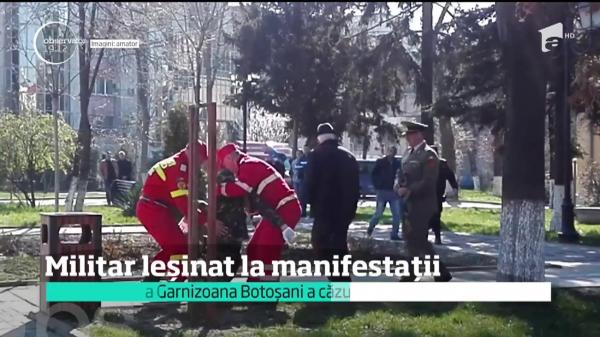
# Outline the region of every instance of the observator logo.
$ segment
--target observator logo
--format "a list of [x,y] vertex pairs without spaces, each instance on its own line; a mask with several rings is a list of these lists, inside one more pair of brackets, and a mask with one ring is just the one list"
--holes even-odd
[[52,65],[57,65],[65,63],[74,55],[77,48],[80,44],[85,44],[85,40],[77,38],[71,29],[66,25],[60,22],[48,22],[40,27],[36,32],[34,36],[33,46],[36,54],[43,62]]

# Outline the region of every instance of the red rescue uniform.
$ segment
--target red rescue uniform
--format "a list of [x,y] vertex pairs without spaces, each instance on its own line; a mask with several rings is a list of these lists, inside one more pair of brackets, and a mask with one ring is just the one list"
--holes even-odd
[[[301,208],[300,203],[295,193],[287,184],[281,175],[271,166],[262,160],[241,154],[238,164],[237,181],[219,184],[218,192],[222,195],[232,197],[241,197],[254,192],[259,196],[262,202],[276,210],[278,214],[286,225],[293,229],[301,218]],[[265,278],[257,279],[249,278],[248,281],[268,281],[278,279],[271,276],[272,272],[272,261],[280,259],[284,244],[284,240],[280,229],[264,218],[259,223],[247,247],[247,254],[250,261],[259,260],[265,264]]]
[[[174,155],[159,162],[151,168],[142,189],[141,196],[136,209],[136,216],[160,246],[161,250],[153,259],[168,262],[172,255],[178,255],[187,254],[187,236],[179,226],[179,222],[183,216],[187,216],[188,208],[188,159],[184,149]],[[206,220],[206,215],[199,210],[199,223],[203,224]]]

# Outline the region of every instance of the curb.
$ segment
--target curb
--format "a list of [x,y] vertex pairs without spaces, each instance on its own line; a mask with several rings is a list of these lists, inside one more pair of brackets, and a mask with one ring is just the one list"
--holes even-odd
[[31,279],[29,280],[18,280],[4,281],[0,282],[0,287],[12,287],[39,285],[39,280],[35,279]]

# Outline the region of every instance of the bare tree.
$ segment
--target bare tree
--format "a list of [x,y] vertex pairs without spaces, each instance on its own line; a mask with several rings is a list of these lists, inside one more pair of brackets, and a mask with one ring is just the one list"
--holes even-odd
[[[105,52],[103,47],[96,52],[86,43],[79,46],[79,77],[80,121],[78,133],[78,145],[77,158],[78,162],[73,171],[73,178],[77,193],[74,210],[82,211],[87,188],[91,162],[91,149],[92,131],[90,123],[88,108],[98,72]],[[77,21],[78,33],[78,38],[89,42],[91,40],[98,37],[110,37],[115,25],[111,23],[111,14],[107,7],[110,3],[101,4],[97,2],[88,3],[80,2],[73,4],[69,3],[69,8],[74,7],[75,10],[73,14]]]
[[[27,71],[23,82],[34,87],[33,93],[37,94],[40,88],[44,95],[49,94],[51,98],[51,107],[53,118],[54,136],[53,143],[54,178],[55,212],[59,210],[59,196],[60,182],[59,157],[58,122],[61,97],[66,100],[71,82],[75,79],[78,73],[68,78],[69,74],[66,70],[66,58],[71,57],[67,53],[74,51],[68,50],[59,53],[49,50],[38,50],[43,60],[29,52],[32,41],[19,41],[19,49],[25,57],[25,61],[35,70],[35,83],[31,83],[32,79],[27,78]],[[69,27],[72,23],[70,12],[65,10],[65,5],[58,3],[46,3],[26,2],[19,5],[31,15],[21,24],[21,29],[26,29],[32,26],[41,26],[49,22],[62,22],[64,26]],[[68,29],[60,31],[53,26],[45,30],[41,30],[38,39],[49,35],[54,38],[68,38],[70,33]]]

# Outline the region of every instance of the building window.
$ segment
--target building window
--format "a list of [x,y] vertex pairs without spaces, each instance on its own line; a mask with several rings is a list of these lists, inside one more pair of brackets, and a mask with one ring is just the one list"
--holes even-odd
[[94,94],[105,94],[105,80],[103,79],[97,78],[96,80]]
[[118,87],[114,81],[98,78],[96,80],[95,87],[93,92],[94,94],[103,95],[113,95],[118,93]]

